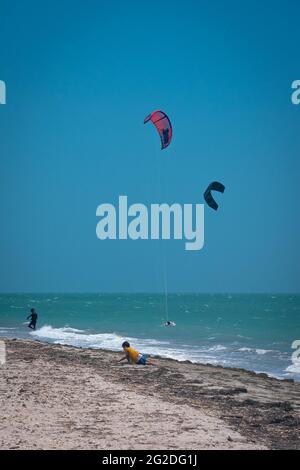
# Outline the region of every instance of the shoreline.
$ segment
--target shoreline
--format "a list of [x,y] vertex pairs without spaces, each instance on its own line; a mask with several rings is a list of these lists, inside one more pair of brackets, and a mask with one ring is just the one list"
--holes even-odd
[[[275,374],[262,371],[257,371],[245,368],[246,367],[237,367],[229,365],[215,364],[208,362],[193,361],[189,359],[185,359],[181,360],[173,357],[167,357],[156,354],[146,353],[146,356],[157,359],[173,361],[184,364],[195,364],[211,366],[216,368],[227,369],[235,371],[242,371],[257,375],[262,377],[266,377],[274,379],[282,382],[283,381],[299,383],[300,385],[300,375],[298,380],[293,377],[283,377],[275,375]],[[121,349],[117,350],[102,348],[80,346],[76,346],[71,344],[55,343],[50,341],[50,340],[32,337],[17,337],[19,336],[11,337],[1,337],[0,335],[0,339],[13,340],[29,341],[38,342],[43,344],[56,345],[60,345],[77,349],[91,350],[109,352],[113,352],[118,353]]]
[[[300,425],[300,384],[290,379],[279,379],[241,369],[155,357],[155,366],[141,366],[115,364],[121,353],[100,349],[88,349],[39,341],[1,338],[7,345],[7,363],[0,367],[0,418],[3,425],[0,431],[0,449],[35,449],[188,449],[300,449],[300,442],[297,432]],[[126,431],[121,427],[126,422]]]

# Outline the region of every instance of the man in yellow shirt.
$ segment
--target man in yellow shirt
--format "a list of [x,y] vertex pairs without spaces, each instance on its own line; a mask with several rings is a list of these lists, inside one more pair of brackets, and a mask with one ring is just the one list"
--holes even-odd
[[118,362],[122,362],[122,361],[126,360],[131,363],[136,364],[143,365],[150,364],[148,365],[153,365],[155,364],[148,359],[147,359],[145,355],[137,351],[130,346],[129,342],[125,341],[124,343],[123,341],[122,347],[125,353],[125,356],[121,358]]

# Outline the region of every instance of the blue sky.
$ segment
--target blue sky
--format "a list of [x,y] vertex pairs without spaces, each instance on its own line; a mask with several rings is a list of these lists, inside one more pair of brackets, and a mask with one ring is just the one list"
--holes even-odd
[[[1,19],[0,38],[0,78],[7,84],[7,104],[0,107],[0,211],[1,221],[0,244],[0,288],[1,292],[161,291],[163,287],[161,252],[166,252],[168,287],[169,291],[216,292],[300,292],[299,225],[299,205],[300,107],[291,104],[291,82],[300,78],[299,55],[299,2],[214,1],[159,2],[45,1],[12,2],[0,0]],[[100,241],[95,236],[97,206],[104,202],[116,203],[120,194],[127,194],[130,202],[157,202],[202,203],[204,189],[213,180],[222,181],[226,187],[224,195],[217,196],[221,207],[217,213],[205,207],[205,248],[198,252],[187,252],[182,241],[166,241],[163,245],[156,241]],[[171,146],[161,153],[159,139],[151,125],[143,126],[143,118],[154,109],[163,109],[172,119],[174,137]],[[157,173],[158,158],[161,166],[162,190],[158,190]]]

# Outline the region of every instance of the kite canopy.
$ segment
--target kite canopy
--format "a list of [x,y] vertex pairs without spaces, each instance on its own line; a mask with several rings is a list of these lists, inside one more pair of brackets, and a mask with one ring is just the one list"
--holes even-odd
[[218,209],[218,205],[214,199],[211,194],[211,191],[217,191],[223,193],[224,193],[225,187],[222,183],[217,182],[213,182],[210,184],[209,185],[204,193],[204,198],[206,202],[212,209],[216,210]]
[[151,121],[155,126],[160,136],[161,140],[161,149],[163,149],[167,147],[170,143],[172,138],[172,126],[170,121],[168,117],[164,112],[157,110],[158,111],[154,111],[144,119],[144,124],[145,124],[149,121]]

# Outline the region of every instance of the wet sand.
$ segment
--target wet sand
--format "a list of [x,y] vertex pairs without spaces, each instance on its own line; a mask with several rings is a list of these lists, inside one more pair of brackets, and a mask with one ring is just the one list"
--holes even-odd
[[154,359],[156,366],[139,366],[117,363],[121,353],[42,343],[37,341],[6,340],[7,360],[5,365],[0,365],[0,449],[147,449],[151,450],[234,449],[300,449],[300,384],[292,381],[282,381],[239,369],[229,369],[159,358]]

